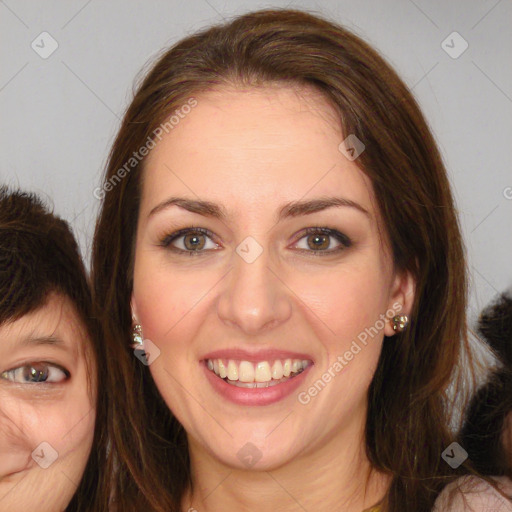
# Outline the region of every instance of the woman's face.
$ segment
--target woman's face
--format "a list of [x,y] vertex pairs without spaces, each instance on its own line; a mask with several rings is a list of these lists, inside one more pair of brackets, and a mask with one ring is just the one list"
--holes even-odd
[[70,300],[58,294],[51,294],[44,306],[11,323],[0,325],[0,510],[37,510],[43,512],[63,511],[73,496],[82,476],[92,445],[95,417],[95,410],[93,400],[95,383],[89,381],[91,368],[86,366],[85,359],[89,341],[84,328]]
[[407,313],[412,297],[412,283],[408,275],[395,275],[384,230],[379,237],[379,219],[370,181],[338,148],[345,137],[337,127],[337,115],[316,92],[281,87],[211,92],[197,97],[197,106],[157,144],[146,161],[136,243],[132,305],[135,318],[142,326],[144,338],[151,341],[150,371],[163,398],[187,431],[193,459],[198,453],[234,467],[271,469],[300,457],[334,448],[343,453],[352,442],[362,446],[367,391],[377,365],[384,333],[394,334],[388,318],[399,312]]

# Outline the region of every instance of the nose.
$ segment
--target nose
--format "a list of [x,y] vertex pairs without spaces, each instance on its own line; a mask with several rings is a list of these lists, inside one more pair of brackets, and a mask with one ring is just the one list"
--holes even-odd
[[249,262],[237,254],[234,254],[234,266],[226,277],[226,281],[219,298],[217,308],[219,318],[227,325],[234,326],[247,335],[257,335],[276,327],[289,319],[292,311],[292,304],[289,290],[277,276],[277,272],[269,266],[268,252],[264,251],[255,261]]

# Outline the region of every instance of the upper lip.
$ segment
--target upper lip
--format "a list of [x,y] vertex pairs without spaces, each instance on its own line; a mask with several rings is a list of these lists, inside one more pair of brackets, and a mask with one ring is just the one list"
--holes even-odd
[[250,351],[245,349],[237,348],[230,349],[221,349],[210,352],[203,357],[202,360],[215,359],[222,359],[243,360],[252,362],[256,362],[280,359],[293,359],[308,360],[313,362],[313,358],[308,354],[290,351],[274,349],[262,349]]

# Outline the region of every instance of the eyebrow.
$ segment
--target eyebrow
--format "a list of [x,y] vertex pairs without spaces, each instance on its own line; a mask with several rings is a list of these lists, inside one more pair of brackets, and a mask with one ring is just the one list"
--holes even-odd
[[[326,197],[304,201],[297,201],[286,203],[279,208],[278,221],[288,218],[312,214],[329,208],[338,207],[349,207],[357,210],[371,218],[369,211],[356,202],[345,198],[337,197]],[[195,200],[177,197],[172,197],[156,205],[150,212],[148,218],[175,205],[190,212],[198,214],[207,217],[216,218],[223,221],[227,219],[228,215],[224,207],[212,202],[200,200]]]
[[59,348],[66,349],[69,347],[64,340],[60,338],[53,336],[39,336],[35,337],[29,336],[22,339],[20,343],[21,346],[33,346],[48,345],[55,346]]

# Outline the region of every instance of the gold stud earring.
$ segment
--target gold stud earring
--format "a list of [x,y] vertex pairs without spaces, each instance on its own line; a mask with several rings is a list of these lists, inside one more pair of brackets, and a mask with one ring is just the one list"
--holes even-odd
[[407,326],[409,322],[408,316],[406,315],[397,315],[393,317],[392,322],[392,326],[394,331],[400,333],[404,331]]

